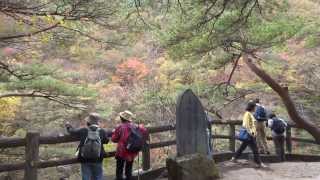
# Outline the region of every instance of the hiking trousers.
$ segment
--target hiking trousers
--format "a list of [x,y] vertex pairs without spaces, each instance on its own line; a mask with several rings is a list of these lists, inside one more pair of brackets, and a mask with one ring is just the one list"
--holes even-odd
[[81,168],[82,180],[103,180],[103,170],[102,163],[81,163]]
[[260,153],[265,153],[269,152],[267,142],[266,134],[265,121],[256,121],[256,126],[257,134],[256,139],[257,137],[256,141],[257,139],[257,145]]
[[241,145],[236,152],[234,158],[237,159],[241,156],[242,153],[246,148],[248,145],[249,147],[252,151],[254,156],[254,162],[259,165],[261,164],[261,160],[259,154],[257,145],[256,140],[254,137],[249,141],[243,141]]
[[[132,176],[132,171],[133,161],[127,161],[124,159],[120,157],[116,157],[116,180],[131,180]],[[123,178],[123,170],[125,170],[125,178]]]
[[275,150],[278,157],[280,161],[285,161],[285,152],[284,147],[285,137],[282,135],[274,135],[273,137],[273,141],[275,146]]

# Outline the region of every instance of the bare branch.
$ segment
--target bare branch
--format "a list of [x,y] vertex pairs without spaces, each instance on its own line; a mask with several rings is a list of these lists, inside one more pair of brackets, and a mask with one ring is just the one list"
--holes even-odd
[[141,17],[140,10],[141,4],[140,0],[134,0],[135,5],[137,13],[137,14],[139,18],[143,23],[145,26],[150,27],[149,24],[147,24],[142,16]]
[[233,66],[232,70],[227,81],[227,84],[230,84],[231,82],[232,77],[238,65],[239,60],[241,57],[241,55],[237,55],[236,59]]

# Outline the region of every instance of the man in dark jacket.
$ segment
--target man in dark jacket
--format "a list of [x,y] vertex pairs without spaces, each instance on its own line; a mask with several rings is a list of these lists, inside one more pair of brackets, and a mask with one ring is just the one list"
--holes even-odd
[[[104,130],[99,127],[100,115],[96,113],[90,113],[86,119],[87,127],[74,129],[68,122],[65,126],[67,130],[70,135],[80,138],[80,142],[77,153],[78,158],[81,163],[81,168],[82,180],[102,180],[103,176],[103,169],[102,162],[105,155],[105,151],[102,144],[107,144],[109,140],[108,137],[110,137],[111,133]],[[90,151],[95,153],[90,154]]]
[[275,150],[278,157],[280,161],[285,161],[285,152],[284,148],[285,136],[285,131],[288,125],[287,124],[283,119],[279,118],[273,113],[272,112],[269,116],[268,125],[269,129],[270,127],[272,131],[272,136],[275,147]]

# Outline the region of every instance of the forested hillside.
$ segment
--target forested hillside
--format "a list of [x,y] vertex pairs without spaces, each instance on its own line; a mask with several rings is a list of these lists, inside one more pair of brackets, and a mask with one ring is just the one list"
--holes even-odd
[[[278,93],[273,89],[250,68],[250,60],[269,75],[280,85],[287,88],[298,113],[303,119],[320,126],[320,8],[320,0],[253,0],[239,1],[217,0],[195,0],[173,1],[151,0],[88,1],[78,0],[48,0],[10,1],[0,1],[0,136],[5,137],[24,137],[27,131],[35,130],[44,135],[65,133],[64,124],[69,120],[74,126],[83,125],[83,118],[91,112],[98,112],[104,117],[103,126],[112,130],[116,123],[115,119],[120,111],[128,109],[135,113],[138,122],[148,125],[171,124],[175,123],[175,108],[177,97],[183,90],[190,88],[198,95],[207,111],[216,119],[241,119],[245,104],[251,99],[259,97],[266,107],[288,121],[292,118]],[[41,152],[44,159],[54,156],[61,157],[73,155],[75,147],[58,146],[54,148],[43,147]],[[1,161],[14,161],[19,158],[20,152],[1,150]],[[319,149],[307,149],[314,153],[320,153]],[[294,132],[309,137],[307,132]],[[243,54],[249,54],[249,60],[244,59]],[[163,150],[156,153],[167,153]]]

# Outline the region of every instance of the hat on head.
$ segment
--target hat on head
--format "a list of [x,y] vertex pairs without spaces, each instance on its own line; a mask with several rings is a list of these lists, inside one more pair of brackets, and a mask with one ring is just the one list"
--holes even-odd
[[128,121],[132,121],[133,117],[134,119],[134,114],[131,112],[127,110],[126,111],[120,112],[119,115],[120,117]]
[[90,113],[85,119],[86,122],[92,125],[98,125],[101,118],[99,114],[97,113]]

